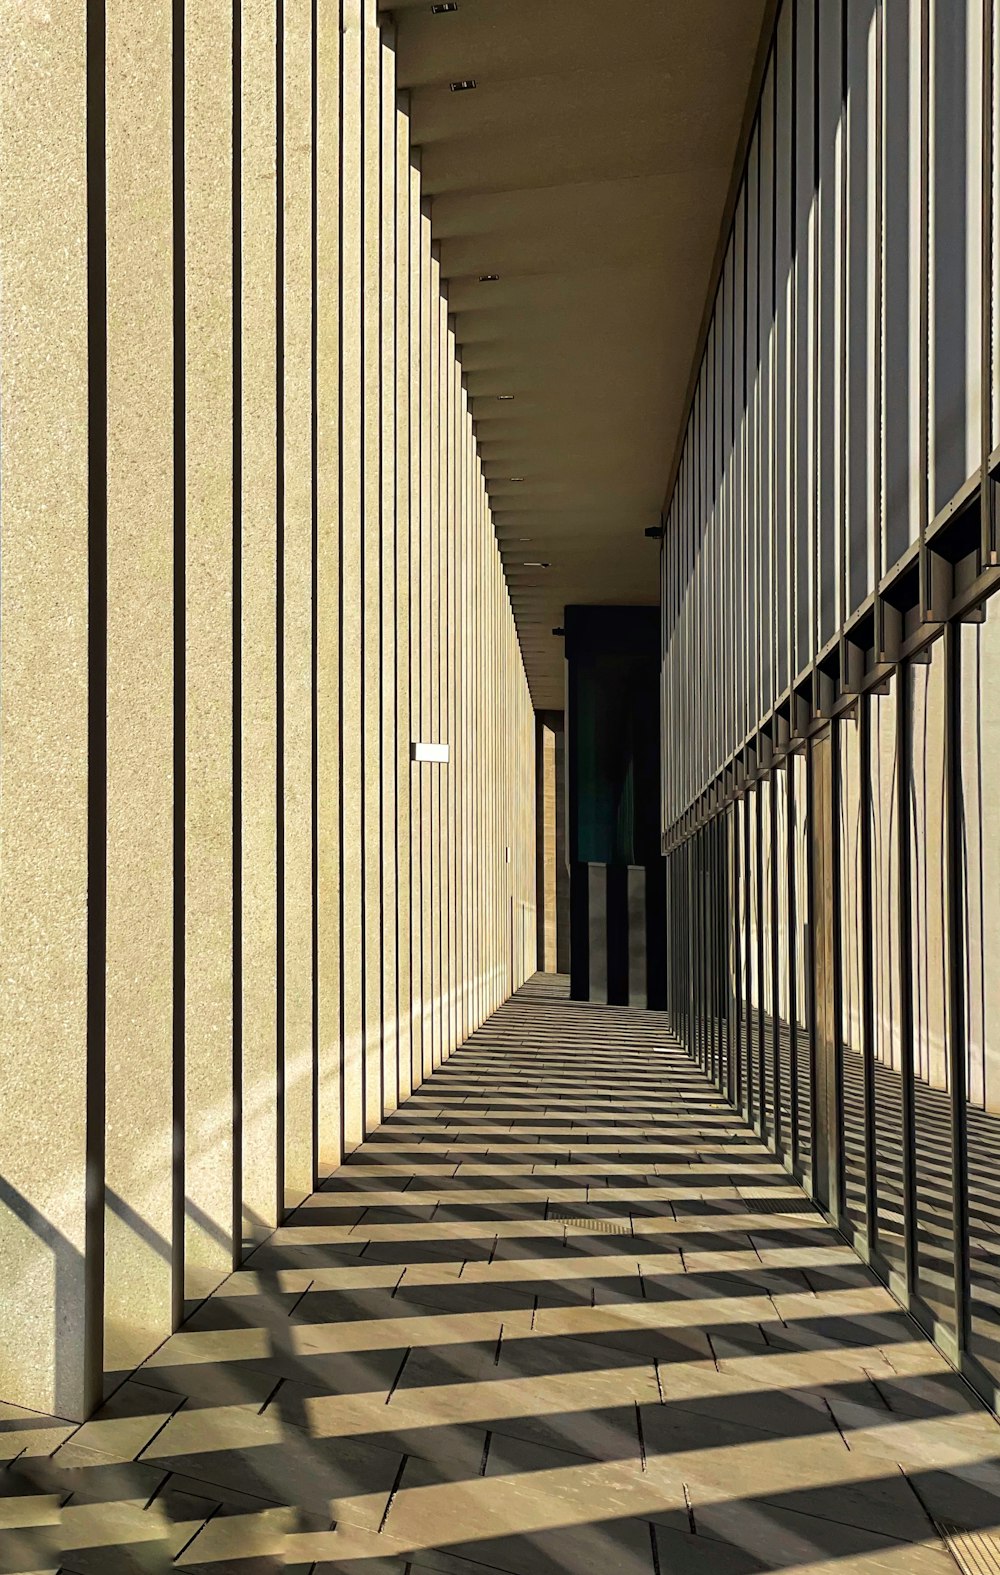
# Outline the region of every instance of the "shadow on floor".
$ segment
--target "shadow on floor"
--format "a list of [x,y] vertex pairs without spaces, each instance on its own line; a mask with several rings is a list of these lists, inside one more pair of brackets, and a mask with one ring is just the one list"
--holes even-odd
[[256,1575],[271,1571],[541,1575],[898,1571],[903,1575],[999,1568],[992,1532],[1000,1527],[1000,1432],[996,1423],[684,1053],[655,1014],[568,1002],[562,980],[538,975],[458,1051],[139,1370],[123,1379],[99,1415],[79,1428],[5,1408],[0,1570],[58,1569],[70,1575],[166,1569]]

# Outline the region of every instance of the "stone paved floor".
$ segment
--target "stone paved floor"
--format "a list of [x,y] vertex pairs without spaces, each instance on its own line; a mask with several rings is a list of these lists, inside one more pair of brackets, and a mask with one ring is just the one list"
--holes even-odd
[[0,1507],[0,1567],[101,1575],[162,1569],[255,1575],[274,1570],[465,1575],[742,1575],[762,1571],[939,1575],[1000,1569],[991,1531],[1000,1527],[1000,1429],[683,1054],[652,1015],[567,1003],[564,982],[536,977],[444,1066],[115,1394],[100,1415],[79,1429],[6,1409],[1,1437],[13,1457]]

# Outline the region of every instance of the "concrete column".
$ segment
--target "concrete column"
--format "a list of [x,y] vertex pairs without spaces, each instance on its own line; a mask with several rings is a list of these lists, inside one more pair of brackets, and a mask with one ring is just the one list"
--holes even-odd
[[395,288],[395,543],[396,628],[395,649],[396,708],[395,723],[396,765],[395,869],[397,928],[397,1021],[399,1100],[407,1099],[413,1087],[413,1026],[411,960],[411,919],[414,912],[411,873],[410,843],[413,820],[411,796],[411,684],[412,664],[410,623],[412,614],[411,581],[412,478],[411,473],[411,301],[412,297],[411,182],[407,118],[397,100],[395,112],[396,161],[395,180],[396,273]]
[[340,330],[341,318],[341,230],[340,189],[343,125],[341,98],[341,0],[317,11],[317,186],[316,423],[316,648],[317,854],[317,1115],[318,1169],[327,1175],[339,1164],[343,1151],[341,1020],[341,745],[340,722],[341,620],[340,603],[341,489],[340,464],[341,402]]
[[240,975],[238,982],[242,1119],[241,1138],[241,1246],[256,1245],[279,1221],[280,1201],[276,1162],[278,1146],[277,1029],[278,994],[277,889],[278,808],[277,803],[278,680],[276,639],[278,556],[278,466],[276,448],[277,349],[276,250],[278,224],[275,155],[277,130],[276,25],[274,8],[263,1],[245,7],[242,18],[240,180],[241,238],[239,294],[241,351],[239,517],[239,733],[240,804],[239,865]]
[[[431,440],[434,415],[432,400],[432,365],[434,308],[431,279],[430,220],[421,210],[421,256],[420,393],[421,415],[420,589],[419,738],[426,740],[433,735],[432,702],[433,694],[431,617],[432,613],[431,566],[434,539],[431,474],[432,457]],[[420,789],[421,933],[421,989],[422,1076],[428,1075],[434,1066],[434,1033],[432,956],[433,944],[432,916],[433,910],[431,836],[433,822],[431,769],[425,763],[416,768]]]
[[187,1298],[203,1298],[229,1271],[234,1263],[233,1036],[233,392],[231,188],[232,180],[232,7],[221,0],[208,0],[187,11],[183,44],[185,81],[184,372],[185,385],[184,608],[184,843],[182,851],[184,918],[184,1291]]
[[[423,294],[423,227],[417,154],[411,154],[409,197],[410,291],[409,314],[410,364],[409,384],[410,444],[409,528],[409,685],[410,743],[422,735],[422,538],[424,425],[422,355],[424,313]],[[411,1081],[416,1087],[424,1076],[423,953],[422,772],[412,763],[407,767],[410,796],[410,1003]]]
[[379,655],[381,686],[379,774],[380,788],[380,855],[381,925],[380,1017],[382,1105],[387,1114],[399,1104],[399,1059],[397,951],[397,887],[396,864],[397,830],[397,600],[396,435],[397,401],[396,369],[397,213],[396,188],[396,95],[391,31],[379,54],[381,67],[379,113],[381,187],[379,288],[381,321],[379,345],[380,428]]
[[[55,0],[46,8],[0,7],[0,552],[0,795],[0,937],[6,980],[0,1022],[0,1099],[11,1113],[0,1188],[0,1399],[78,1419],[100,1398],[103,1365],[116,1376],[144,1357],[278,1222],[524,975],[533,878],[531,711],[457,351],[387,36],[378,30],[375,0],[222,4],[80,8]],[[412,738],[447,741],[448,764],[412,765]]]
[[566,734],[564,726],[557,729],[555,739],[555,776],[556,780],[555,831],[556,891],[556,964],[558,973],[568,974],[570,967],[570,897],[567,843]]
[[[165,0],[143,0],[138,9],[115,0],[106,9],[107,329],[107,787],[105,1259],[104,1362],[111,1372],[128,1371],[170,1332],[172,1316],[173,1103],[173,581],[174,577],[172,123],[170,76],[162,67],[171,47],[171,9]],[[134,156],[137,140],[145,152],[141,161]]]
[[554,728],[540,715],[536,724],[536,908],[538,943],[538,963],[540,971],[555,972],[557,967],[556,946],[557,925],[556,902],[556,737]]
[[361,349],[362,0],[343,0],[343,61],[341,301],[342,364],[341,407],[341,664],[340,668],[341,822],[342,1053],[343,1057],[344,1143],[347,1151],[357,1146],[364,1136],[362,1073],[363,1042],[362,739],[362,502],[361,467],[363,391]]
[[312,1189],[315,1177],[313,1073],[313,882],[312,507],[312,111],[312,37],[310,0],[285,0],[283,51],[283,124],[282,343],[282,409],[281,626],[282,866],[280,870],[282,963],[283,1155],[282,1205],[293,1209]]
[[381,205],[379,186],[381,77],[380,62],[381,48],[374,0],[363,0],[362,87],[362,126],[364,177],[362,184],[362,386],[363,415],[362,448],[362,742],[363,998],[364,1130],[370,1132],[380,1123],[383,1113],[383,1070],[381,1049],[383,940],[380,730],[382,714],[381,625],[381,485],[380,337],[381,331],[380,233]]
[[[442,531],[441,454],[443,431],[442,382],[442,324],[447,312],[441,300],[440,268],[436,245],[432,245],[429,269],[430,349],[430,505],[426,533],[428,549],[428,597],[427,618],[428,660],[423,674],[428,693],[428,736],[436,741],[440,739],[442,670],[441,665],[441,553]],[[430,1020],[430,1069],[436,1069],[442,1062],[442,882],[440,800],[440,772],[436,764],[424,768],[428,798],[429,916],[430,955],[427,988]]]
[[20,1404],[78,1419],[94,1395],[95,1353],[84,1253],[88,1243],[87,1155],[88,1141],[88,642],[87,43],[84,11],[69,0],[54,0],[46,8],[0,7],[0,243],[3,271],[0,335],[0,549],[2,555],[0,675],[0,796],[0,916],[3,968],[0,1056],[6,1124],[0,1204],[0,1393]]

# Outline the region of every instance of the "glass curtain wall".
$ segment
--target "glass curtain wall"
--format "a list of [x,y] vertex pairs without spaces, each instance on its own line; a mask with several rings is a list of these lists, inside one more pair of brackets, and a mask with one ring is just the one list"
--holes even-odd
[[[835,1146],[838,1182],[831,1194],[840,1227],[990,1400],[1000,1395],[1000,596],[967,619],[946,625],[933,640],[841,710],[833,722],[835,843],[833,983],[838,1009],[822,1019],[837,1023]],[[796,748],[669,854],[668,1007],[672,1029],[809,1191],[822,1190],[816,1174],[816,989],[828,987],[813,952],[819,901],[810,831],[818,753]]]
[[[994,1405],[1000,1380],[1000,0],[780,0],[707,328],[699,385],[717,393],[691,400],[663,533],[663,843],[682,892],[695,833],[702,847],[719,816],[728,827],[726,857],[704,864],[697,904],[674,913],[678,951],[698,952],[703,999],[706,957],[726,956],[728,1022],[710,1022],[707,1066],[719,1078],[721,1045],[732,1045],[731,1097],[753,1127],[833,1212],[844,1232]],[[715,489],[697,487],[699,457],[710,447],[723,458]]]

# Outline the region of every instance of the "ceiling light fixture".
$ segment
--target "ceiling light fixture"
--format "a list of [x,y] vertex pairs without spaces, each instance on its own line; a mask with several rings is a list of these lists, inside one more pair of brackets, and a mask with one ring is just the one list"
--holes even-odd
[[462,79],[450,82],[450,90],[453,92],[458,92],[471,90],[477,88],[477,83],[476,79]]
[[513,483],[523,483],[525,479],[523,476],[513,476],[508,479]]
[[458,9],[458,0],[443,0],[443,3],[436,3],[431,5],[431,10],[433,14],[442,14],[456,12]]
[[498,282],[501,277],[497,274],[486,274],[479,276],[479,282],[483,283],[488,282]]
[[499,394],[495,397],[500,401],[511,401],[516,397],[512,394],[506,393],[504,394]]
[[530,568],[546,569],[550,567],[550,563],[541,561],[525,561],[522,566]]

